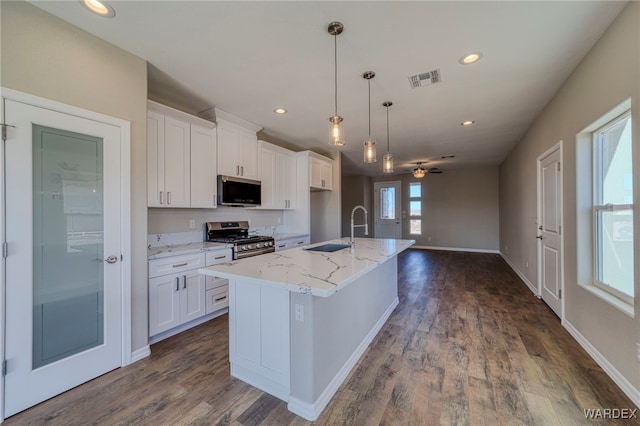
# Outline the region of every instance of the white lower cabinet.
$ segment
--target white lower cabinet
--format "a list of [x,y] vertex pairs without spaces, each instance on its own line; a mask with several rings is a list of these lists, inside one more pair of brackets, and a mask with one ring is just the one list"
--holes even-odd
[[[196,271],[205,265],[205,256],[203,252],[198,254],[175,256],[149,261],[149,332],[150,336],[166,331],[204,315],[206,311],[205,296],[205,277]],[[169,270],[169,274],[157,276]]]
[[174,256],[149,261],[149,333],[151,337],[170,330],[227,307],[228,303],[228,280],[201,275],[197,272],[199,268],[231,260],[232,256],[231,249]]

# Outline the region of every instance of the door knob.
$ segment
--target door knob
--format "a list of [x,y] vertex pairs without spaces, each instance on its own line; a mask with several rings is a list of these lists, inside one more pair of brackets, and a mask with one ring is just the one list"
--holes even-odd
[[112,255],[105,259],[104,260],[104,261],[110,264],[116,263],[118,261],[118,257],[113,255]]
[[536,237],[536,238],[542,240],[543,238],[543,236],[541,235],[537,236]]

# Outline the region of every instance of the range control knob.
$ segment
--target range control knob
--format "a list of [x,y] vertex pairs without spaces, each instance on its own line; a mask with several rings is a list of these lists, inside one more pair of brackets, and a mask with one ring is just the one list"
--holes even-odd
[[254,249],[256,247],[252,244],[249,244],[247,247],[248,250]]
[[261,248],[264,246],[260,243],[257,243],[256,246],[257,249]]
[[240,245],[240,249],[241,251],[245,251],[247,250],[247,246],[245,245],[241,246]]

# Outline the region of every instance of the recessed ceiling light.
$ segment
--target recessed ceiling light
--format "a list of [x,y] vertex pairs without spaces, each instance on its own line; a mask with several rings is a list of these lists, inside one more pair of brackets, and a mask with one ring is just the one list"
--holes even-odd
[[472,52],[467,54],[466,54],[459,59],[459,62],[464,65],[466,65],[474,63],[481,59],[483,55],[482,54],[481,52]]
[[287,112],[287,110],[283,108],[277,108],[273,111],[277,114],[286,114]]
[[103,17],[112,18],[115,16],[115,11],[112,6],[105,2],[100,0],[83,0],[82,4],[91,11]]
[[461,123],[462,126],[470,126],[474,124],[476,122],[472,120],[466,120]]

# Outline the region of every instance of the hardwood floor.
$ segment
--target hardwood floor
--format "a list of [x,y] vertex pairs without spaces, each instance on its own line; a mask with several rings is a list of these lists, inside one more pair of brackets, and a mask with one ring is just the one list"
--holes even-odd
[[[628,420],[586,420],[583,409],[601,408],[633,408],[633,404],[562,327],[558,318],[523,284],[498,255],[486,254],[409,250],[399,257],[399,305],[316,423],[323,425],[357,424],[362,425],[525,425],[638,424]],[[289,412],[285,403],[229,376],[228,351],[228,322],[226,315],[154,345],[149,358],[107,374],[6,420],[5,424],[50,424],[54,425],[121,424],[165,425],[183,424],[302,425],[309,423]]]

